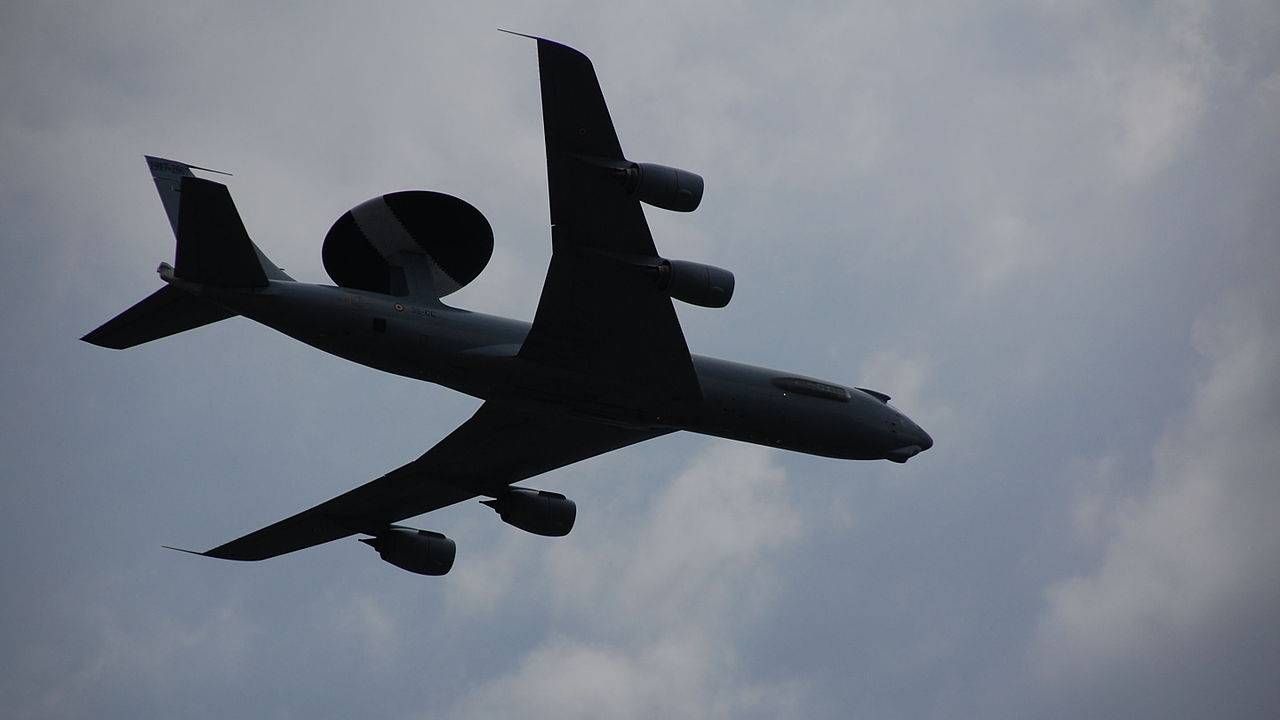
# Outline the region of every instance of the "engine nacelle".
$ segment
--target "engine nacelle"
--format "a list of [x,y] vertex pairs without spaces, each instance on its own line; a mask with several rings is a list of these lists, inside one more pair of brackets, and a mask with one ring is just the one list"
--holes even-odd
[[689,261],[662,259],[657,267],[659,287],[668,293],[670,297],[694,305],[711,308],[724,308],[730,301],[734,293],[735,281],[733,273],[722,268]]
[[567,535],[573,527],[576,517],[576,504],[562,494],[525,488],[511,487],[495,498],[480,501],[496,510],[504,522],[531,533],[544,536],[555,537]]
[[640,201],[653,206],[677,212],[691,212],[699,206],[704,190],[704,182],[702,177],[686,170],[650,163],[630,163],[623,172],[622,178],[624,186],[629,194],[635,195]]
[[448,573],[455,561],[456,549],[455,542],[441,533],[405,527],[394,526],[373,538],[363,538],[359,540],[376,549],[383,560],[402,569],[422,575],[439,576]]
[[620,183],[626,193],[649,205],[678,212],[691,212],[699,206],[704,190],[704,182],[701,176],[686,170],[650,163],[638,163],[623,159],[615,159],[577,155],[577,159],[604,171]]

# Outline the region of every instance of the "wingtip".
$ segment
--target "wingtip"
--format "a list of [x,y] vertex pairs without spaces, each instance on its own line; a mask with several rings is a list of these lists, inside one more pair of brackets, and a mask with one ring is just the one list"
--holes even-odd
[[123,345],[106,338],[107,336],[95,330],[81,337],[80,340],[94,346],[106,349],[119,350],[127,349],[130,345]]
[[499,27],[500,28],[495,28],[500,32],[526,38],[535,40],[535,41],[544,39],[528,34]]
[[571,54],[579,56],[589,61],[584,52],[560,42],[546,38],[529,34],[501,28],[497,28],[498,31],[516,36],[535,40],[538,44],[540,49],[546,48],[561,49]]
[[163,548],[166,549],[180,552],[204,557],[208,556],[206,553],[167,545],[162,545]]

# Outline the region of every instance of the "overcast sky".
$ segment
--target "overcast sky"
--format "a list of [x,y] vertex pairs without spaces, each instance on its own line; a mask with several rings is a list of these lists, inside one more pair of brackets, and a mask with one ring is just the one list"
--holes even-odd
[[[766,5],[556,3],[453,9],[422,2],[327,10],[317,4],[8,3],[0,13],[0,248],[1,326],[0,705],[10,717],[779,717],[1258,717],[1280,716],[1280,49],[1280,6],[1273,2],[832,3],[782,11]],[[905,465],[820,459],[692,435],[669,436],[551,473],[528,483],[575,498],[579,524],[566,539],[528,536],[471,502],[417,520],[457,540],[457,565],[442,579],[405,574],[350,539],[258,564],[218,562],[162,550],[161,543],[205,549],[328,498],[419,455],[467,417],[479,401],[340,361],[239,318],[119,353],[76,339],[161,285],[153,268],[173,255],[173,239],[141,156],[146,152],[223,170],[252,237],[297,279],[326,283],[319,248],[328,226],[350,207],[381,193],[420,187],[459,195],[488,216],[497,237],[491,266],[451,304],[531,319],[550,252],[535,44],[494,28],[547,35],[592,57],[628,157],[688,167],[707,178],[706,201],[690,216],[647,210],[661,253],[732,268],[738,292],[728,309],[678,308],[693,351],[881,389],[934,436],[936,447]]]

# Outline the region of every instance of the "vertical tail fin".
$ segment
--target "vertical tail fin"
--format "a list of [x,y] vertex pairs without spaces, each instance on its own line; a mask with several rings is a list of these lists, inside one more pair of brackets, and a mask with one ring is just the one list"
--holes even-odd
[[269,281],[225,185],[194,177],[183,177],[180,183],[179,218],[174,272],[177,277],[197,283],[246,288],[265,287]]
[[227,174],[176,161],[146,155],[146,160],[177,241],[175,276],[189,281],[229,287],[264,287],[269,280],[293,280],[266,257],[250,238],[225,185],[194,176],[191,169]]
[[[263,254],[250,239],[225,185],[195,177],[191,169],[218,172],[167,159],[146,156],[146,160],[177,242],[175,269],[162,264],[162,274],[168,280],[174,277],[194,283],[234,288],[256,288],[266,286],[270,280],[293,280]],[[231,317],[236,314],[209,300],[189,293],[176,285],[169,285],[157,291],[81,339],[92,344],[113,349],[124,349]]]
[[231,174],[180,162],[152,156],[144,156],[175,236],[178,235],[180,203],[180,184],[183,177],[193,177],[192,169],[229,176]]

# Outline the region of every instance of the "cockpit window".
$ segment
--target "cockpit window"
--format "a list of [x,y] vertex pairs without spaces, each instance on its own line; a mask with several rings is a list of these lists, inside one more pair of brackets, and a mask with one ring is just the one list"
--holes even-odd
[[779,377],[772,380],[773,385],[785,391],[844,402],[848,402],[851,396],[848,390],[843,387],[804,378],[786,377]]

